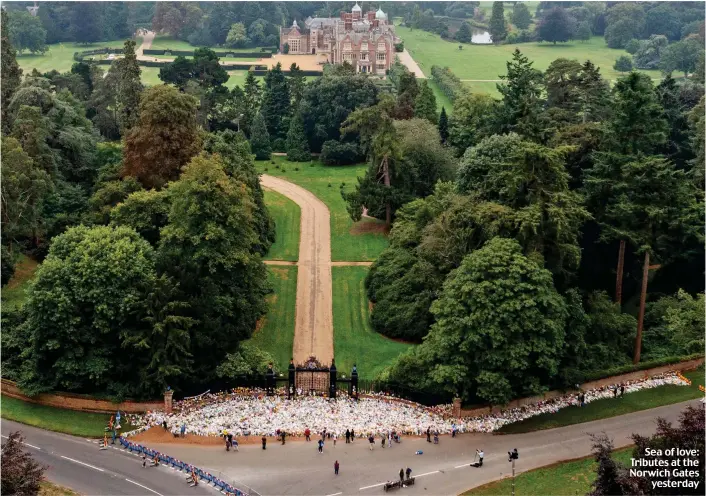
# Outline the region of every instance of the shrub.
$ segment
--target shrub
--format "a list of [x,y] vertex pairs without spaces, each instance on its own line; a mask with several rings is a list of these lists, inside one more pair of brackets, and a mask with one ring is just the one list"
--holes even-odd
[[636,39],[632,39],[626,44],[625,49],[629,54],[633,55],[639,50],[640,46],[640,41]]
[[452,102],[462,93],[466,91],[466,89],[459,78],[453,73],[449,67],[442,68],[438,66],[432,66],[431,70],[432,78],[442,91]]
[[399,42],[401,43],[396,43],[394,46],[395,52],[399,53],[404,51],[404,42]]
[[347,143],[334,140],[325,141],[322,147],[322,151],[320,157],[321,162],[325,165],[348,165],[356,163],[360,160],[360,156],[359,147],[354,143]]
[[613,69],[622,72],[627,72],[632,71],[633,67],[632,57],[628,55],[623,55],[618,58],[614,64]]
[[290,48],[288,43],[285,43],[283,47],[283,52],[284,54],[288,54]]

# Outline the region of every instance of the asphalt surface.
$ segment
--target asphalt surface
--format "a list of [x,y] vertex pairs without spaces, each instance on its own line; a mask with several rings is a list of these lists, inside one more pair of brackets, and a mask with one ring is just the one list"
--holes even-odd
[[[699,405],[698,399],[686,402],[602,420],[555,429],[516,435],[469,434],[453,438],[442,436],[439,445],[427,443],[425,439],[407,438],[390,448],[382,449],[378,443],[371,452],[366,440],[358,439],[350,445],[340,440],[334,448],[331,440],[326,443],[323,454],[318,454],[316,442],[289,442],[284,446],[270,440],[264,452],[259,445],[241,444],[238,452],[226,452],[222,447],[147,443],[150,447],[195,465],[231,482],[248,485],[263,495],[311,495],[336,496],[353,494],[370,495],[382,493],[384,481],[397,479],[400,468],[411,468],[416,479],[416,485],[401,489],[406,494],[455,495],[469,489],[511,475],[511,466],[507,460],[507,451],[517,447],[520,457],[516,464],[517,473],[561,461],[590,455],[591,446],[590,433],[606,432],[617,447],[629,444],[632,432],[647,435],[654,432],[658,415],[674,422],[687,404]],[[142,469],[140,458],[119,448],[100,450],[94,441],[58,434],[4,420],[2,424],[2,438],[19,429],[25,437],[27,448],[38,461],[48,467],[46,476],[51,480],[85,495],[216,495],[216,489],[202,484],[194,489],[186,485],[184,474],[162,466]],[[485,462],[482,468],[471,468],[476,448],[485,450]],[[336,459],[340,464],[340,474],[336,476],[332,468]],[[422,450],[424,455],[415,455],[416,450]]]
[[54,483],[70,488],[83,495],[128,495],[132,496],[149,495],[208,495],[212,496],[220,494],[216,489],[202,485],[192,488],[187,485],[184,474],[163,466],[142,468],[142,459],[117,447],[101,451],[96,443],[86,439],[54,433],[3,419],[1,427],[3,443],[10,433],[19,430],[24,437],[25,447],[36,461],[46,466],[45,476]]
[[[345,444],[345,439],[339,441],[334,449],[332,441],[326,442],[323,455],[318,454],[315,438],[310,442],[289,442],[284,446],[270,440],[264,452],[259,445],[240,445],[240,452],[225,452],[224,448],[212,446],[149,444],[147,445],[215,473],[220,471],[232,480],[246,484],[264,495],[313,495],[334,496],[354,494],[367,495],[382,494],[384,481],[398,479],[399,469],[410,467],[417,478],[415,485],[402,489],[403,494],[456,495],[468,489],[511,475],[511,465],[507,459],[507,451],[517,447],[520,457],[516,464],[516,473],[565,460],[591,455],[591,433],[606,432],[617,447],[629,445],[631,433],[652,434],[656,427],[655,420],[659,415],[675,422],[680,412],[689,404],[698,405],[698,400],[681,403],[607,419],[549,430],[517,435],[469,434],[452,438],[442,435],[439,445],[427,443],[425,439],[407,438],[390,448],[382,449],[378,442],[371,453],[366,440],[358,439],[353,444]],[[475,450],[481,448],[485,451],[484,467],[479,469],[468,466],[474,460]],[[333,467],[336,460],[340,462],[340,474],[335,476]],[[415,455],[416,450],[422,450],[424,455]]]

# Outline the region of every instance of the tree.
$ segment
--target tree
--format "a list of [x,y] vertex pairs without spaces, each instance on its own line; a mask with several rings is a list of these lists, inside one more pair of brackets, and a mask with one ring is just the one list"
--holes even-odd
[[47,50],[46,41],[46,31],[43,27],[39,18],[30,15],[29,12],[14,11],[8,15],[8,21],[6,26],[7,34],[4,38],[9,38],[12,47],[16,48],[21,53],[26,50],[32,53],[39,53],[43,54]]
[[269,160],[272,152],[271,148],[269,135],[264,118],[260,112],[258,112],[254,121],[251,134],[250,143],[252,150],[255,155],[256,160]]
[[645,331],[643,335],[643,357],[647,360],[661,359],[665,357],[698,353],[704,346],[704,336],[702,329],[706,323],[704,317],[704,294],[701,293],[693,297],[680,288],[674,296],[665,296],[647,306],[645,320]]
[[161,67],[159,71],[159,79],[165,83],[172,84],[181,89],[185,88],[187,83],[193,76],[193,60],[187,58],[183,56],[177,56],[172,63],[168,63]]
[[468,148],[477,144],[484,138],[493,134],[495,123],[493,122],[499,106],[497,101],[487,94],[464,92],[453,102],[453,113],[450,118],[448,142],[455,150],[457,156],[462,155]]
[[505,82],[497,84],[497,88],[502,96],[502,106],[499,113],[500,126],[503,131],[511,131],[533,140],[543,141],[547,132],[547,125],[546,118],[543,112],[543,76],[541,71],[533,68],[533,63],[516,48],[512,60],[506,63],[507,67],[507,75],[500,77]]
[[83,2],[77,3],[71,5],[71,23],[70,32],[72,37],[75,42],[85,44],[90,44],[102,39],[104,28],[104,21],[100,4],[96,2]]
[[0,103],[0,107],[2,126],[2,134],[7,134],[11,127],[11,122],[9,122],[9,116],[8,107],[13,96],[21,82],[22,70],[16,60],[16,51],[9,38],[8,17],[7,12],[3,9],[1,13],[1,21],[0,30],[2,33],[2,39],[0,43],[1,78],[0,87],[1,96]]
[[513,7],[513,11],[511,17],[512,22],[517,28],[521,30],[528,29],[531,23],[532,17],[530,12],[526,4],[522,2],[516,2]]
[[214,377],[214,365],[221,362],[225,353],[233,352],[239,343],[252,335],[258,319],[266,310],[265,296],[268,290],[266,270],[259,256],[253,255],[259,243],[253,215],[254,205],[243,182],[228,176],[220,156],[203,154],[194,158],[184,169],[178,181],[172,183],[167,190],[170,206],[167,225],[161,230],[158,252],[158,269],[178,285],[177,299],[186,303],[189,309],[185,314],[199,323],[191,333],[191,351],[196,360],[193,366],[195,377],[204,378]]
[[124,43],[123,57],[115,61],[111,66],[111,71],[115,68],[117,84],[116,93],[115,104],[117,115],[117,120],[121,134],[127,133],[137,122],[139,118],[139,111],[140,99],[143,88],[141,80],[141,70],[138,64],[137,57],[135,51],[136,42],[129,40]]
[[256,115],[259,112],[262,89],[261,91],[259,80],[257,79],[252,71],[248,71],[244,86],[243,111],[243,115],[246,125],[246,131],[248,136],[252,137],[252,130]]
[[27,153],[23,151],[19,143],[16,139],[9,137],[2,137],[2,160],[1,164],[2,172],[2,232],[3,244],[12,247],[12,243],[23,237],[36,237],[40,225],[41,203],[46,194],[52,189],[52,183],[50,175],[33,161]]
[[705,97],[702,96],[698,105],[693,108],[689,114],[689,123],[692,133],[690,140],[692,150],[694,151],[695,157],[691,162],[693,179],[700,189],[704,189],[704,169],[701,164],[706,163],[706,117],[705,119],[706,112]]
[[239,345],[237,352],[232,353],[228,353],[223,361],[218,366],[216,370],[217,377],[232,379],[246,377],[261,378],[267,370],[268,365],[274,362],[273,357],[267,352],[248,342],[244,342]]
[[626,44],[625,49],[629,54],[634,55],[640,48],[640,40],[634,39],[632,39]]
[[493,43],[498,44],[502,42],[507,37],[507,29],[504,14],[503,2],[496,1],[493,2],[491,19],[489,25],[489,30]]
[[[679,93],[680,88],[677,84],[676,80],[669,75],[666,76],[655,89],[660,103],[664,111],[664,115],[667,121],[669,132],[668,138],[664,146],[660,151],[666,156],[672,160],[679,169],[685,168],[689,160],[694,157],[689,141],[689,135],[688,112],[690,109],[689,104],[683,102]],[[702,95],[700,90],[697,95]]]
[[[139,120],[126,137],[124,147],[124,174],[134,176],[146,187],[162,187],[166,181],[178,178],[181,168],[201,149],[199,131],[196,122],[196,101],[193,97],[181,93],[173,87],[163,85],[150,88],[144,92],[140,107]],[[179,142],[179,146],[172,145]]]
[[661,55],[659,66],[663,73],[668,73],[677,70],[683,72],[686,78],[691,73],[695,72],[700,57],[703,57],[704,49],[702,44],[696,38],[691,37],[671,44],[664,49]]
[[662,53],[668,44],[668,39],[662,35],[652,35],[649,40],[644,40],[640,41],[638,49],[634,55],[635,67],[642,69],[655,69],[659,66]]
[[[165,190],[137,190],[129,194],[109,211],[110,225],[128,227],[134,230],[152,246],[156,248],[159,242],[161,229],[167,224],[170,205]],[[127,178],[124,183],[131,184]]]
[[616,61],[613,66],[613,69],[622,72],[629,72],[633,70],[633,65],[632,58],[628,55],[621,55]]
[[658,4],[647,10],[645,15],[647,35],[664,35],[671,41],[675,41],[679,39],[681,35],[681,29],[682,23],[679,18],[679,13],[673,6],[666,4]]
[[[286,136],[289,125],[289,118],[291,105],[290,90],[287,80],[282,70],[281,63],[278,63],[274,68],[270,69],[264,79],[265,84],[260,112],[262,113],[266,123],[268,132],[274,144],[276,140],[283,140]],[[277,146],[272,147],[277,149]]]
[[574,34],[575,38],[581,41],[587,41],[591,39],[592,33],[590,23],[587,21],[583,21],[577,25],[576,30]]
[[[409,353],[418,360],[420,376],[427,386],[451,393],[459,392],[463,399],[480,399],[496,404],[506,403],[515,395],[539,393],[547,382],[557,371],[564,338],[565,303],[554,288],[551,274],[531,259],[524,256],[520,246],[516,241],[504,238],[493,238],[480,249],[466,256],[458,269],[449,276],[437,301],[432,304],[431,310],[436,320],[423,344]],[[399,361],[390,372],[391,378],[404,379],[397,376]]]
[[592,448],[597,466],[597,476],[595,480],[592,484],[592,490],[588,496],[596,496],[621,495],[630,494],[625,492],[621,484],[624,468],[612,458],[613,445],[612,442],[605,433],[597,435],[592,435],[593,444]]
[[[547,106],[553,109],[564,111],[567,115],[561,117],[574,122],[578,117],[580,104],[580,100],[579,96],[581,84],[582,65],[578,61],[560,58],[553,61],[549,66],[544,74],[544,78],[546,86],[547,102]],[[554,120],[559,120],[555,114]]]
[[430,86],[428,85],[426,80],[422,80],[419,93],[416,99],[414,113],[414,117],[426,119],[430,121],[431,123],[436,125],[438,121],[438,117],[436,111],[436,99]]
[[245,26],[240,22],[233,24],[230,29],[226,38],[226,47],[240,48],[244,47],[249,44],[250,40],[247,36]]
[[442,106],[441,114],[440,115],[438,125],[438,129],[441,143],[446,144],[449,138],[448,118],[444,107]]
[[414,115],[414,108],[416,100],[420,90],[415,74],[409,71],[405,71],[400,74],[397,86],[397,98],[396,107],[393,113],[393,117],[397,119],[411,119]]
[[307,162],[311,160],[311,154],[309,150],[308,142],[305,134],[303,120],[300,112],[296,112],[290,121],[290,126],[288,131],[286,144],[287,158],[289,161],[300,162]]
[[559,42],[565,42],[572,38],[575,28],[575,19],[568,14],[565,9],[559,7],[555,7],[550,10],[545,12],[539,23],[537,31],[541,40],[554,43]]
[[288,83],[292,100],[292,109],[298,109],[303,95],[306,82],[303,75],[303,71],[294,63],[292,63],[288,76]]
[[458,30],[455,34],[455,40],[464,43],[471,43],[472,39],[472,32],[471,25],[467,22],[463,22]]
[[23,449],[24,440],[19,431],[11,432],[7,440],[2,446],[1,464],[2,468],[1,490],[3,494],[31,495],[39,494],[45,468],[37,463],[28,452]]

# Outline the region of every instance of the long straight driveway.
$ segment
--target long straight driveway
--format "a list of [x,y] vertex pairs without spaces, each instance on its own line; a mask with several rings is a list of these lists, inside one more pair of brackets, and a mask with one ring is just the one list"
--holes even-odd
[[332,293],[330,226],[330,215],[327,206],[312,193],[301,187],[285,180],[267,175],[261,175],[261,186],[275,191],[289,198],[299,206],[301,211],[300,241],[298,263],[295,328],[293,351],[295,363],[303,363],[311,356],[315,356],[322,364],[330,364],[333,354]]

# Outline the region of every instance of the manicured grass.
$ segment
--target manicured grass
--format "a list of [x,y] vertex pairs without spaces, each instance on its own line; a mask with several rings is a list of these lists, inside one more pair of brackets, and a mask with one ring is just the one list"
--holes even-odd
[[[56,408],[36,404],[5,396],[0,396],[1,416],[6,419],[49,430],[77,436],[97,438],[103,437],[111,415],[109,414],[92,413]],[[121,421],[122,431],[126,432],[134,428],[123,419]]]
[[[515,495],[520,496],[561,496],[579,494],[586,494],[590,491],[590,487],[596,477],[596,463],[592,456],[579,459],[558,463],[519,474],[515,478]],[[504,496],[512,493],[512,478],[507,478],[469,490],[460,496]],[[633,446],[613,451],[613,459],[626,466],[630,466]]]
[[88,45],[73,43],[60,43],[48,45],[48,50],[43,55],[37,54],[38,55],[25,54],[17,56],[17,60],[24,74],[29,74],[35,68],[42,73],[48,72],[54,69],[60,72],[65,72],[70,70],[75,61],[73,58],[74,53],[82,51],[96,49],[106,47],[123,47],[125,40],[123,39],[110,41],[100,42]]
[[274,260],[297,261],[300,238],[300,218],[301,212],[299,207],[295,202],[280,194],[270,190],[264,190],[265,202],[271,215],[275,221],[276,229],[276,238],[265,258],[267,260]]
[[[168,50],[191,51],[201,47],[192,45],[189,42],[180,40],[164,35],[156,35],[153,41],[150,49],[157,50]],[[244,52],[244,53],[255,52],[259,52],[261,47],[241,48],[229,48],[214,46],[211,47],[211,49],[218,52],[225,51],[233,53]]]
[[364,281],[368,268],[359,266],[332,267],[333,295],[334,354],[338,369],[348,374],[355,363],[361,378],[372,379],[412,345],[391,340],[375,332],[370,325],[370,309],[364,285]]
[[40,264],[21,253],[17,262],[14,275],[7,285],[0,290],[2,301],[2,309],[14,309],[20,307],[26,299],[26,290],[39,265]]
[[622,415],[634,412],[704,397],[704,393],[700,392],[698,385],[704,385],[704,367],[683,374],[692,381],[692,386],[680,386],[668,385],[627,394],[623,397],[603,399],[589,403],[584,407],[571,407],[559,410],[557,413],[545,414],[530,418],[520,422],[507,425],[500,429],[499,432],[509,434],[522,433],[565,426]]
[[261,320],[250,342],[271,354],[280,370],[286,370],[292,355],[295,321],[296,288],[297,280],[297,266],[284,266],[280,267],[270,266],[268,270],[268,279],[273,288],[274,292],[266,298],[269,306],[268,313]]
[[[623,75],[612,69],[617,57],[628,54],[624,50],[608,48],[603,37],[594,37],[586,43],[576,42],[552,44],[546,43],[525,43],[514,45],[464,45],[463,50],[458,50],[458,42],[442,40],[440,36],[417,29],[412,30],[406,27],[396,26],[397,34],[404,40],[405,46],[427,76],[431,76],[431,65],[449,66],[460,79],[487,80],[498,80],[500,75],[506,74],[506,62],[511,60],[513,51],[517,48],[534,63],[535,69],[544,70],[557,58],[575,59],[582,63],[588,59],[601,68],[601,73],[605,78],[613,80]],[[653,78],[661,78],[661,73],[657,70],[644,71]],[[495,91],[494,85],[481,88]]]
[[[430,79],[426,79],[433,92],[436,98],[437,110],[440,113],[443,106],[446,110],[447,115],[451,114],[453,110],[453,104],[449,99],[439,88],[437,84]],[[431,74],[427,74],[427,78],[430,78]]]
[[70,489],[62,486],[57,485],[47,480],[43,480],[40,484],[39,496],[79,496],[77,493]]
[[277,156],[272,158],[275,164],[270,161],[255,162],[258,172],[284,178],[309,190],[329,207],[331,218],[331,248],[333,261],[374,261],[387,245],[387,238],[383,231],[383,222],[367,218],[355,223],[351,220],[346,208],[346,204],[340,193],[340,184],[345,183],[344,190],[351,191],[357,182],[357,177],[362,176],[366,169],[367,165],[335,166],[324,166],[317,160],[305,163],[288,162],[285,157]]

